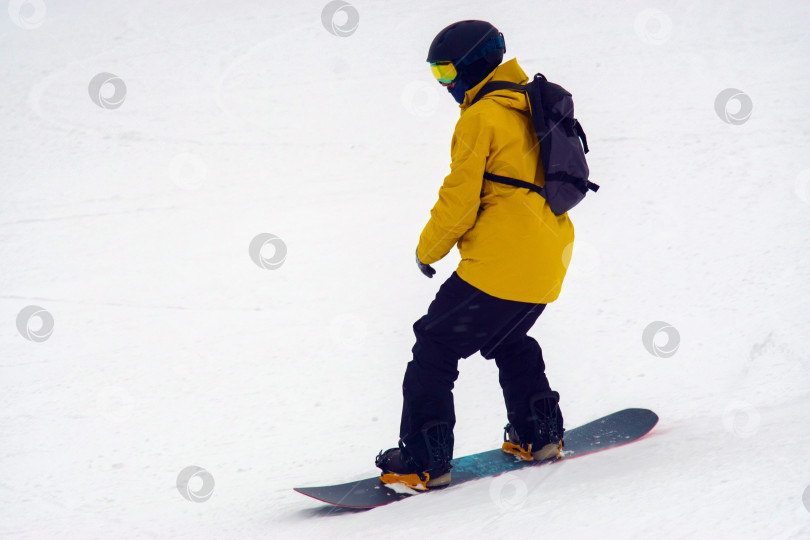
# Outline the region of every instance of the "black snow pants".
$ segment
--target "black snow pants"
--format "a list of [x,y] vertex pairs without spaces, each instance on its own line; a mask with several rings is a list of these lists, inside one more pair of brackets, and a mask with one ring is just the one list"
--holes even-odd
[[426,315],[419,319],[413,326],[416,342],[412,350],[414,358],[407,365],[403,383],[403,407],[400,430],[400,437],[409,453],[421,464],[428,463],[427,450],[421,430],[429,421],[446,422],[452,432],[455,422],[454,405],[452,391],[458,375],[458,361],[479,351],[486,359],[495,359],[506,405],[508,420],[520,434],[531,432],[530,398],[535,394],[550,391],[541,349],[537,341],[527,334],[545,308],[546,304],[534,304],[500,299],[487,294],[464,281],[455,272],[440,288]]

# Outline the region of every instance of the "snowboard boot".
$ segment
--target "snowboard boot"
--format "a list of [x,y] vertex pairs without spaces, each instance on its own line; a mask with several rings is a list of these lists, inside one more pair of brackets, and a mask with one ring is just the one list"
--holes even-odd
[[451,460],[453,441],[453,436],[446,423],[431,422],[425,425],[421,431],[425,446],[427,450],[428,463],[424,466],[418,463],[401,439],[398,447],[381,451],[375,459],[375,463],[382,471],[380,478],[384,484],[402,484],[410,488],[421,491],[448,485],[451,480]]
[[513,424],[507,424],[504,429],[504,442],[502,446],[503,451],[527,461],[539,461],[557,459],[561,458],[563,445],[563,418],[558,404],[560,395],[556,392],[546,392],[532,396],[530,408],[532,414],[531,418],[532,436],[526,436],[525,441],[520,438]]

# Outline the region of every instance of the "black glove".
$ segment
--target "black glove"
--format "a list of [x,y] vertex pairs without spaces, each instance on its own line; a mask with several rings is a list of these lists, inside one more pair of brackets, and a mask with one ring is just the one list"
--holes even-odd
[[423,274],[431,279],[436,272],[436,270],[429,265],[421,262],[417,253],[416,258],[416,262],[420,270]]

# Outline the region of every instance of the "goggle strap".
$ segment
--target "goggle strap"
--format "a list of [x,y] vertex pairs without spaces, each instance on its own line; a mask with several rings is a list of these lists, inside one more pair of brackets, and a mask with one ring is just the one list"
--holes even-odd
[[463,58],[460,62],[456,62],[455,64],[457,68],[463,66],[468,65],[484,57],[491,52],[498,49],[503,49],[505,53],[505,41],[502,34],[500,32],[498,35],[492,38],[479,48],[476,53]]

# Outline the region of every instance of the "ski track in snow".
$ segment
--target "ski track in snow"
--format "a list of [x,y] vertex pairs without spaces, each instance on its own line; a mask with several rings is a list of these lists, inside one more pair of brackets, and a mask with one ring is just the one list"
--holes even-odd
[[[334,37],[320,23],[324,3],[72,2],[68,5],[46,0],[41,26],[25,30],[13,22],[15,1],[0,14],[2,179],[0,198],[0,538],[343,538],[347,537],[810,538],[808,470],[810,235],[810,106],[810,42],[806,30],[810,6],[791,1],[647,4],[481,2],[463,4],[355,3],[361,23],[350,37]],[[459,110],[431,78],[423,59],[431,39],[446,23],[471,17],[491,20],[506,36],[508,58],[515,56],[529,74],[539,71],[571,90],[589,139],[592,177],[603,188],[572,212],[578,240],[563,293],[531,331],[543,346],[550,382],[560,392],[567,425],[575,426],[624,407],[648,407],[662,418],[653,433],[634,444],[557,465],[473,482],[362,513],[323,505],[293,492],[291,487],[352,481],[373,475],[376,451],[396,444],[402,375],[412,347],[412,326],[458,262],[455,252],[436,265],[438,279],[426,280],[413,265],[412,253],[448,166],[450,137]],[[456,389],[456,455],[470,454],[499,445],[505,418],[495,365],[476,355],[463,361]],[[114,73],[127,83],[124,104],[110,111],[93,104],[88,82],[100,72]],[[251,262],[247,246],[260,233],[276,234],[288,248],[283,265],[270,271]],[[752,98],[753,115],[740,126],[722,122],[714,100],[725,88],[738,88]],[[656,320],[676,327],[681,343],[672,357],[655,357],[642,346],[642,330]],[[42,342],[25,340],[17,329],[17,315],[28,305],[42,306],[54,319],[53,333]],[[178,474],[189,466],[203,467],[214,481],[211,499],[191,503],[177,489]]]

